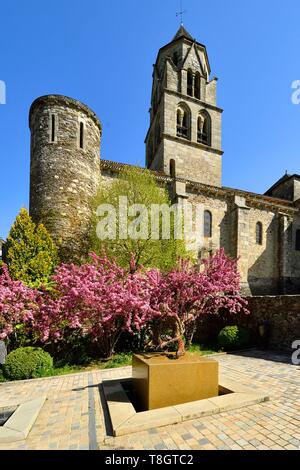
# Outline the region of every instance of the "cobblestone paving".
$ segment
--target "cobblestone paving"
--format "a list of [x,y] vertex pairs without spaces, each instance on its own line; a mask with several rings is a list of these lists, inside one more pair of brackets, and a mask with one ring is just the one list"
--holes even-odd
[[178,424],[149,430],[126,436],[115,438],[110,436],[110,424],[101,392],[101,380],[130,377],[131,367],[118,369],[87,372],[74,375],[28,381],[0,384],[0,406],[8,406],[43,395],[48,397],[27,439],[14,444],[0,444],[0,449],[99,449],[105,450],[116,449],[137,450],[141,449],[152,450],[193,450],[234,449],[239,450],[274,449],[300,450],[300,368],[289,363],[290,357],[276,353],[256,351],[251,351],[242,354],[217,356],[221,369],[228,377],[254,389],[258,388],[267,390],[272,399],[268,402]]

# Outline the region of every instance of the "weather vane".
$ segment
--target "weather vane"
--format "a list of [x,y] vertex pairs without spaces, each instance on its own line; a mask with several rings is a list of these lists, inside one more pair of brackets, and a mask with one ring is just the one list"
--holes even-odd
[[179,17],[180,15],[181,21],[181,26],[183,26],[183,16],[187,11],[188,10],[183,10],[182,1],[183,0],[180,0],[180,11],[176,13],[176,17]]

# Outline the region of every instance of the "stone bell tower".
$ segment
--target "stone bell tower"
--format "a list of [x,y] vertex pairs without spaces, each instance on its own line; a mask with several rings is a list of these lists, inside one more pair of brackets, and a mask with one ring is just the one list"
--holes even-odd
[[161,171],[173,177],[179,177],[214,186],[221,186],[222,168],[221,125],[222,110],[216,106],[216,96],[217,78],[209,79],[211,70],[205,46],[199,43],[181,26],[172,41],[160,49],[154,66],[150,116],[150,125],[146,138],[146,165],[149,169]]

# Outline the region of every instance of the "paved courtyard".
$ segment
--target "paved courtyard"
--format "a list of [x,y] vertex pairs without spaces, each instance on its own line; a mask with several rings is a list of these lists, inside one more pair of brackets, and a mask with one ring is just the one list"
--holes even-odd
[[244,408],[161,428],[152,429],[127,436],[115,438],[111,437],[111,427],[103,397],[101,385],[102,380],[125,378],[131,375],[131,367],[81,373],[73,375],[19,382],[0,384],[0,406],[7,406],[44,395],[47,399],[37,419],[26,440],[11,444],[0,444],[0,449],[89,449],[110,450],[114,449],[125,450],[195,450],[232,449],[236,450],[275,449],[300,450],[300,367],[291,365],[289,356],[283,354],[253,350],[246,353],[233,355],[224,355],[216,357],[220,364],[221,369],[228,377],[254,389],[266,389],[271,398],[269,402],[250,406]]

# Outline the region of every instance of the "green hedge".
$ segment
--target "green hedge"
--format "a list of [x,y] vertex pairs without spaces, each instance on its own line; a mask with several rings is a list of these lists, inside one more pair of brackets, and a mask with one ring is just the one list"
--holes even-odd
[[249,346],[250,342],[250,336],[247,330],[241,327],[235,326],[227,326],[221,330],[218,336],[218,342],[221,347],[226,350],[236,350],[245,348]]
[[53,367],[53,360],[51,356],[40,348],[28,347],[18,348],[7,355],[5,364],[3,367],[5,377],[11,380],[18,380],[36,378],[45,375],[51,371]]

